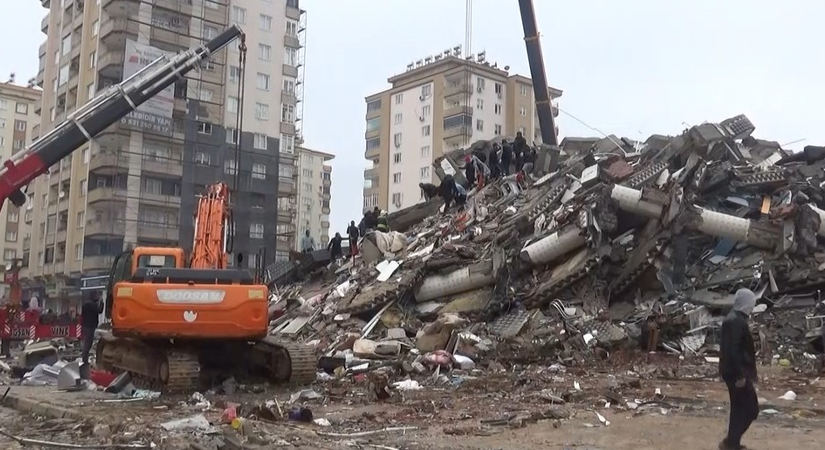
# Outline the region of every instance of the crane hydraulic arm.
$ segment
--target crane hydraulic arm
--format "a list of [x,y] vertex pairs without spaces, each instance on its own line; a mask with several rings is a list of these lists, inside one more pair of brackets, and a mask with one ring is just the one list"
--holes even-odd
[[[554,147],[558,145],[555,123],[546,75],[536,17],[532,0],[519,0],[519,5],[529,65],[534,89],[538,119],[543,143]],[[552,150],[550,158],[549,171],[553,173],[557,169],[559,155],[557,150]]]
[[108,127],[126,116],[142,104],[183,77],[213,54],[237,38],[243,38],[243,31],[237,26],[233,26],[203,45],[169,57],[162,57],[119,84],[111,87],[76,111],[51,131],[5,162],[0,169],[0,207],[7,199],[17,206],[23,206],[26,200],[22,189],[38,176],[47,172],[50,167],[69,155]]
[[199,198],[198,206],[195,217],[194,243],[191,258],[191,269],[227,269],[228,253],[232,250],[227,248],[233,235],[230,226],[232,222],[229,206],[229,189],[227,183],[216,183],[207,187],[206,195]]

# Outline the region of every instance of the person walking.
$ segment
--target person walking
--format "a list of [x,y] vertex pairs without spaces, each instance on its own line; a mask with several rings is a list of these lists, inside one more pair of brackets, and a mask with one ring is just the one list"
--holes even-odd
[[99,316],[103,311],[103,305],[100,299],[100,295],[98,291],[91,291],[90,295],[82,306],[81,310],[82,344],[82,361],[84,365],[88,365],[90,353],[94,342],[95,333],[99,323]]
[[328,245],[328,249],[330,252],[330,258],[334,261],[343,257],[342,247],[342,243],[343,239],[340,233],[336,232],[335,236],[331,239]]
[[354,257],[358,255],[358,240],[360,236],[360,229],[356,226],[354,221],[351,221],[350,225],[347,230],[347,233],[349,238],[350,256],[354,258]]
[[738,450],[746,448],[740,444],[742,437],[759,414],[758,400],[754,385],[757,380],[757,373],[754,342],[748,324],[748,320],[756,304],[756,295],[750,289],[739,289],[735,295],[733,310],[726,316],[722,324],[720,342],[720,359],[719,366],[720,374],[728,389],[731,405],[727,436],[719,443],[718,450]]

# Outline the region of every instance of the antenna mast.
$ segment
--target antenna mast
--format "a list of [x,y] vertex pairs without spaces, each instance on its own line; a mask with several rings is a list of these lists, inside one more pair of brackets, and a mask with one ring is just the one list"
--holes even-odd
[[465,23],[465,43],[464,47],[465,53],[468,56],[472,54],[472,0],[466,0]]

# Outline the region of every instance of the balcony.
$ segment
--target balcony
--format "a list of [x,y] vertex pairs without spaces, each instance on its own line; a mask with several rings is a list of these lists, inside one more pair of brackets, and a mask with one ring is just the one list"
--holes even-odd
[[364,178],[366,179],[370,179],[377,178],[379,174],[378,169],[378,167],[372,167],[372,168],[364,170]]
[[290,124],[282,121],[281,123],[280,121],[280,134],[295,135],[296,133],[296,127],[294,123]]
[[175,208],[179,208],[181,201],[181,197],[179,196],[168,195],[149,193],[142,190],[139,194],[141,203],[144,203],[148,205]]
[[126,200],[126,189],[118,189],[111,187],[104,187],[102,188],[98,188],[91,190],[87,193],[87,200],[88,204],[104,203],[109,202],[122,202]]
[[283,194],[294,195],[295,191],[296,191],[295,186],[295,182],[291,178],[279,177],[278,193]]
[[24,252],[30,249],[31,247],[31,238],[29,237],[25,237],[23,240],[22,247]]
[[302,13],[302,11],[298,8],[288,4],[286,7],[285,14],[287,18],[295,20],[299,20]]
[[282,66],[282,73],[283,75],[295,78],[299,77],[298,76],[298,68],[295,66],[284,64]]
[[460,94],[472,94],[473,90],[473,86],[471,83],[461,82],[456,83],[450,83],[445,87],[444,94],[444,98]]
[[48,35],[48,31],[50,19],[50,14],[47,14],[41,21],[41,30],[43,33]]
[[281,103],[286,104],[296,105],[297,103],[297,98],[294,92],[291,92],[282,90],[281,93]]
[[118,152],[102,152],[92,156],[89,163],[90,170],[102,175],[114,175],[125,170],[120,168],[124,168],[128,167],[129,160],[128,156]]
[[41,6],[44,8],[49,9],[50,7],[50,0],[41,0]]
[[380,108],[372,110],[368,109],[366,113],[365,119],[368,120],[380,117],[381,113],[381,108]]
[[178,227],[171,227],[165,224],[138,224],[138,234],[139,238],[151,240],[157,240],[178,241],[180,238]]
[[377,129],[373,130],[367,130],[365,133],[365,139],[369,139],[379,137],[380,135],[380,129]]
[[83,259],[83,272],[102,271],[107,271],[111,269],[112,263],[114,259],[114,256],[104,255],[98,255],[94,256],[85,256]]
[[295,48],[297,49],[301,48],[301,44],[299,39],[297,35],[295,35],[285,34],[284,39],[284,45],[287,47]]
[[86,223],[84,233],[87,236],[123,236],[125,233],[125,224],[123,220],[106,219],[102,220],[89,219]]
[[456,105],[451,105],[446,107],[445,108],[444,113],[444,117],[449,117],[460,114],[466,114],[471,116],[473,113],[473,108],[463,105],[454,106]]
[[100,29],[100,41],[110,48],[124,48],[127,35],[133,38],[138,35],[139,23],[124,18],[122,19],[113,19],[103,22]]
[[142,170],[148,172],[159,174],[168,175],[176,177],[182,177],[183,171],[183,165],[180,160],[161,158],[144,158],[142,161]]
[[454,127],[443,130],[443,137],[445,140],[454,138],[459,137],[468,137],[472,136],[472,128],[469,126],[457,126],[459,127]]
[[99,56],[97,66],[100,73],[103,77],[115,79],[122,79],[123,67],[126,52],[114,50],[106,50]]

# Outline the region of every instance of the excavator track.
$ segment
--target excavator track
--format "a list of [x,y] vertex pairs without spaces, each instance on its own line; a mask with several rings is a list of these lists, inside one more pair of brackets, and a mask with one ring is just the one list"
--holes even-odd
[[272,336],[268,336],[257,343],[255,350],[263,352],[268,364],[268,370],[271,381],[278,383],[305,384],[312,384],[316,378],[317,360],[313,349],[305,345],[282,341]]

